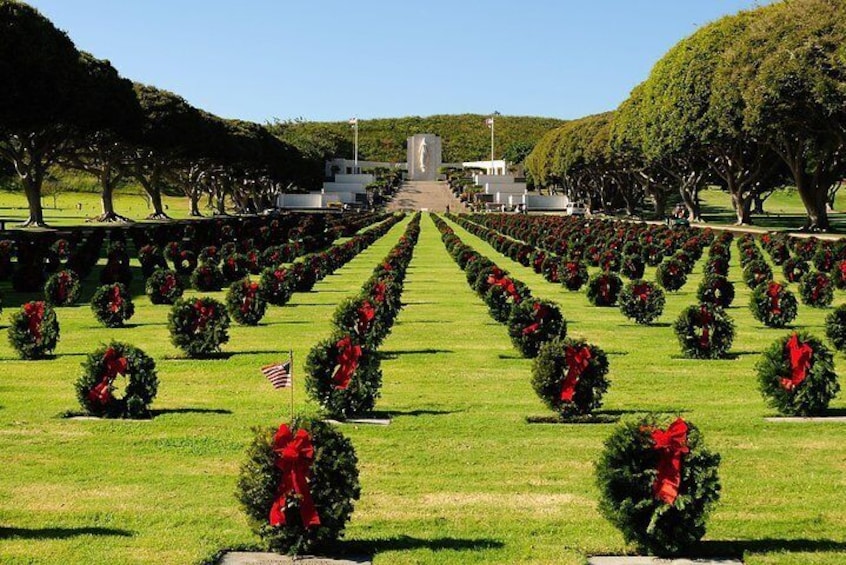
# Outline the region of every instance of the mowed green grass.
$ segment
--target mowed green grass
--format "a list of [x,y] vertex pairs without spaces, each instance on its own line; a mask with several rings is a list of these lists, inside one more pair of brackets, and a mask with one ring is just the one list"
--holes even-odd
[[[59,310],[63,337],[54,360],[19,362],[6,342],[0,344],[0,531],[0,563],[191,563],[206,559],[222,548],[257,544],[233,496],[238,468],[253,425],[276,426],[287,414],[287,392],[274,391],[257,370],[292,346],[294,350],[297,410],[316,412],[302,392],[302,363],[312,344],[328,335],[334,305],[357,290],[405,229],[408,219],[341,270],[282,308],[271,308],[261,327],[233,327],[226,360],[189,361],[168,342],[167,310],[138,295],[135,327],[113,330],[98,328],[87,306]],[[587,554],[627,552],[620,534],[597,513],[593,465],[611,425],[529,425],[524,418],[548,413],[530,387],[531,361],[518,357],[503,326],[494,322],[445,251],[432,221],[424,216],[421,236],[410,266],[403,299],[406,304],[391,335],[382,346],[384,387],[377,409],[394,417],[390,427],[343,425],[360,458],[362,495],[339,551],[375,551],[375,563],[547,563],[582,564]],[[761,350],[785,331],[764,329],[749,315],[735,250],[731,275],[739,294],[731,314],[739,325],[733,359],[709,362],[682,360],[670,324],[684,306],[694,302],[702,261],[684,290],[671,296],[659,325],[639,328],[615,310],[591,307],[583,293],[570,293],[504,257],[456,225],[462,239],[528,284],[536,295],[559,302],[574,335],[586,337],[609,353],[612,383],[604,408],[630,418],[645,410],[681,413],[702,428],[709,446],[722,454],[723,498],[710,523],[704,552],[719,554],[746,552],[746,563],[843,563],[846,559],[846,454],[843,448],[844,424],[765,423],[769,410],[756,390],[754,364]],[[83,355],[111,337],[135,344],[157,359],[161,386],[153,407],[160,412],[149,422],[68,420],[59,415],[77,408],[73,387]],[[821,335],[825,312],[801,306],[797,325]],[[6,293],[7,303],[29,298]],[[840,397],[833,406],[842,411],[846,405]]]

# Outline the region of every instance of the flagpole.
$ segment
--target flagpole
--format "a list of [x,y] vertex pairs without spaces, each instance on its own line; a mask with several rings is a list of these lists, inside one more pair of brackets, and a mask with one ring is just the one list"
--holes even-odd
[[358,135],[359,131],[358,118],[355,118],[354,129],[354,174],[358,174]]
[[290,419],[293,423],[294,415],[294,380],[293,376],[294,366],[294,362],[293,349],[289,350],[290,364],[290,376],[291,388],[290,395],[290,411],[291,417]]

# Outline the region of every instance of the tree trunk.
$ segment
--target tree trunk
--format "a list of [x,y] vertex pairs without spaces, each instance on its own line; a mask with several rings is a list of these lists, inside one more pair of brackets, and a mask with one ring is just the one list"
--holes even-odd
[[826,188],[820,190],[819,183],[804,172],[804,167],[800,165],[796,167],[791,167],[793,174],[796,187],[808,215],[804,229],[808,231],[826,231],[830,228],[826,206]]
[[727,178],[729,192],[731,196],[732,204],[736,214],[736,225],[752,225],[750,210],[751,196],[744,197],[741,189],[738,188],[733,178]]
[[657,219],[663,219],[666,214],[666,196],[664,192],[660,187],[650,186],[647,191],[653,199],[653,208]]
[[43,216],[43,210],[41,200],[41,191],[43,179],[43,174],[36,170],[21,179],[28,202],[29,214],[28,220],[23,223],[23,227],[48,227],[44,221]]

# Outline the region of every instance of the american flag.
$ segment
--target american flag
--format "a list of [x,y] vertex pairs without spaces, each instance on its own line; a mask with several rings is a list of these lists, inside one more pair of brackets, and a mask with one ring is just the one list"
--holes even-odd
[[357,125],[358,123],[358,118],[356,117],[354,117],[349,119],[349,124],[352,125]]
[[278,364],[269,365],[261,368],[261,371],[264,375],[276,389],[292,387],[291,362],[289,359],[287,362]]
[[487,118],[485,122],[488,127],[491,127],[494,123],[494,119],[492,118]]

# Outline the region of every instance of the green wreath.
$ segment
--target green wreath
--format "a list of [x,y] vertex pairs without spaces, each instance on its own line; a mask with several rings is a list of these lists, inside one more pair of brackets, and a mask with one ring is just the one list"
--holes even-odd
[[834,284],[837,289],[842,290],[846,289],[846,260],[836,263],[833,269],[831,274]]
[[214,245],[203,247],[200,252],[198,258],[198,264],[203,265],[218,266],[221,261],[221,257],[220,248]]
[[743,269],[743,278],[746,285],[753,290],[759,286],[766,283],[772,279],[772,270],[768,264],[762,259],[750,261]]
[[338,334],[355,336],[356,341],[370,350],[376,350],[387,336],[390,325],[387,329],[379,315],[379,304],[364,294],[347,298],[340,303],[334,313],[332,323]]
[[259,283],[251,281],[248,277],[234,283],[229,288],[226,297],[226,303],[228,312],[231,318],[235,320],[238,324],[253,326],[257,325],[263,317],[266,311],[267,303],[261,292]]
[[176,302],[183,294],[184,288],[176,272],[168,269],[157,268],[146,281],[145,286],[146,293],[152,304],[160,305],[165,304],[170,305]]
[[546,342],[541,346],[532,368],[532,386],[539,397],[548,407],[563,417],[569,417],[589,414],[601,406],[603,397],[610,384],[607,378],[608,368],[607,357],[603,350],[582,340],[564,339],[557,339]]
[[231,253],[223,259],[221,270],[225,281],[230,283],[239,281],[249,274],[249,273],[247,256],[241,253]]
[[830,313],[826,318],[825,324],[826,330],[826,335],[830,342],[834,345],[835,349],[841,352],[846,352],[846,304],[841,304]]
[[754,289],[750,301],[750,309],[754,317],[767,327],[778,328],[784,327],[793,321],[797,315],[798,305],[795,297],[785,285],[771,281],[766,284],[762,284]]
[[784,278],[791,283],[799,282],[803,276],[804,276],[809,272],[810,268],[807,262],[797,257],[791,257],[784,262],[782,266]]
[[643,277],[645,270],[645,264],[642,258],[638,255],[628,255],[623,258],[620,269],[620,273],[631,280],[641,279]]
[[735,294],[734,284],[724,276],[713,274],[715,275],[707,275],[701,282],[697,290],[697,297],[700,302],[705,302],[713,304],[722,308],[728,308],[734,300]]
[[9,342],[23,360],[42,359],[52,353],[58,342],[60,335],[59,323],[54,310],[50,305],[43,301],[32,301],[22,305],[19,310],[12,314],[8,331]]
[[723,256],[712,256],[705,265],[704,270],[706,277],[717,275],[724,277],[728,276],[729,266],[729,262],[727,258]]
[[490,285],[483,298],[489,309],[489,313],[497,322],[506,323],[511,313],[511,310],[514,305],[528,299],[531,295],[527,286],[519,280],[504,277],[499,284]]
[[649,324],[660,317],[663,312],[665,304],[665,297],[663,291],[656,285],[642,279],[635,279],[623,288],[618,299],[621,312],[628,318],[639,324]]
[[199,265],[193,272],[190,279],[191,287],[202,292],[212,292],[219,291],[222,287],[224,283],[223,276],[219,269],[213,263]]
[[195,299],[181,299],[176,302],[169,313],[168,324],[172,343],[193,358],[207,356],[220,351],[220,346],[229,340],[228,330],[230,322],[225,306],[216,300],[208,297],[202,297]]
[[700,359],[717,359],[725,356],[731,347],[735,333],[734,323],[722,308],[708,303],[702,303],[698,305],[692,305],[683,310],[674,325],[674,329],[684,355],[689,358]]
[[806,332],[794,332],[777,340],[764,352],[756,367],[758,373],[759,387],[768,404],[782,414],[794,416],[808,416],[824,414],[831,400],[838,394],[840,388],[833,365],[833,356],[829,349],[819,340]]
[[559,271],[559,278],[564,287],[571,291],[578,291],[589,281],[589,275],[587,267],[584,262],[569,260],[564,262]]
[[372,412],[380,392],[382,376],[378,354],[358,344],[350,334],[335,334],[331,337],[315,345],[308,354],[305,365],[307,394],[316,401],[330,417],[342,420]]
[[[293,452],[306,455],[308,492],[320,524],[307,527],[303,524],[301,504],[304,498],[291,490],[287,493],[281,491],[285,488],[281,469],[277,464],[284,465],[274,450],[274,438],[279,430],[271,428],[254,428],[254,437],[246,452],[246,458],[239,471],[236,495],[253,531],[261,538],[268,549],[280,553],[302,554],[329,547],[341,537],[354,509],[354,501],[359,499],[360,493],[358,462],[352,443],[331,425],[318,419],[298,417],[287,427],[291,436],[305,438],[300,429],[308,432],[309,445],[298,444],[306,449]],[[285,494],[285,524],[271,525],[270,517],[275,503]],[[286,430],[281,430],[276,448],[283,447]],[[313,448],[313,460],[310,452],[308,448]]]
[[[150,416],[149,406],[157,393],[159,382],[156,373],[154,360],[139,349],[129,344],[113,341],[89,354],[82,365],[83,371],[75,386],[78,400],[87,413],[92,415],[113,418],[146,418]],[[122,376],[124,393],[122,397],[115,396],[117,378]]]
[[277,306],[283,306],[288,303],[293,293],[293,283],[292,278],[288,270],[282,267],[265,268],[261,275],[259,282],[261,293],[270,304]]
[[81,292],[79,277],[74,270],[67,269],[63,269],[51,275],[47,280],[45,284],[45,301],[52,306],[57,307],[74,305],[78,300]]
[[124,284],[120,283],[114,283],[99,286],[91,299],[91,308],[96,319],[105,326],[112,328],[122,327],[126,321],[134,315],[135,310],[132,298]]
[[[720,496],[721,487],[718,472],[720,456],[706,448],[701,433],[696,426],[679,418],[672,424],[653,415],[636,421],[620,424],[605,442],[603,451],[595,465],[597,482],[600,492],[599,510],[622,534],[627,543],[635,543],[641,551],[661,555],[674,555],[687,551],[705,535],[707,518]],[[677,478],[659,471],[669,468],[668,461],[677,457],[681,460]],[[670,448],[664,450],[667,435],[671,436]],[[674,483],[674,478],[679,482],[675,488],[666,486]]]
[[799,288],[799,294],[803,303],[814,308],[826,308],[832,304],[834,297],[834,285],[831,277],[823,272],[810,272],[803,276],[800,281]]
[[567,324],[555,302],[530,298],[513,305],[507,322],[509,335],[515,348],[526,358],[534,358],[543,344],[554,339],[566,337],[567,329]]
[[597,273],[589,280],[587,288],[587,297],[590,303],[595,306],[606,307],[610,307],[615,305],[623,286],[622,281],[619,276],[613,273]]
[[670,292],[674,292],[679,290],[687,283],[687,266],[674,257],[668,259],[660,264],[656,270],[656,280],[664,289]]
[[176,273],[183,277],[189,277],[198,266],[198,262],[196,254],[190,250],[181,250],[173,260],[174,269]]

